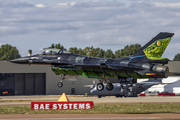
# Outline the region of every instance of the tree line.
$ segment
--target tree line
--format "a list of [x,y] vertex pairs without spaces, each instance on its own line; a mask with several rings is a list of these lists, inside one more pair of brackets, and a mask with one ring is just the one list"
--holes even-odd
[[10,60],[14,59],[19,58],[21,57],[18,50],[17,49],[17,48],[8,44],[4,44],[6,45],[1,45],[0,50],[0,60]]
[[[75,54],[83,55],[92,57],[103,58],[111,58],[111,59],[124,57],[132,55],[138,51],[141,47],[141,45],[139,44],[130,44],[132,45],[127,45],[122,49],[120,49],[114,52],[110,49],[105,50],[99,47],[95,48],[93,46],[89,47],[85,47],[84,49],[75,47],[70,47],[68,51]],[[12,46],[8,44],[4,44],[6,45],[1,45],[0,50],[0,60],[10,60],[18,58],[22,57],[21,56],[19,53],[19,52],[16,47]],[[51,46],[43,49],[62,49],[66,51],[68,50],[65,47],[59,43],[57,44],[51,44]],[[180,55],[179,53],[175,55],[173,60],[176,61],[180,61]]]
[[[136,52],[141,48],[141,45],[139,44],[134,44],[130,45],[126,45],[123,49],[120,49],[116,51],[115,52],[114,54],[113,51],[111,49],[103,50],[103,49],[98,47],[96,48],[92,47],[94,46],[88,47],[83,48],[85,49],[74,47],[69,48],[69,50],[68,51],[75,54],[83,55],[92,57],[103,58],[111,58],[111,59],[123,57],[132,55]],[[60,44],[53,44],[49,47],[47,48],[53,48],[66,50],[68,49],[64,48],[64,46],[59,43]]]

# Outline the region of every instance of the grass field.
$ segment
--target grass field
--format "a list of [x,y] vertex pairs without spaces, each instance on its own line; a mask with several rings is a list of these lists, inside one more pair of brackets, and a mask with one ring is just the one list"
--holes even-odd
[[147,104],[144,103],[140,104],[95,104],[93,109],[91,110],[35,110],[31,111],[31,109],[30,105],[26,105],[22,106],[23,105],[13,106],[0,106],[0,114],[56,114],[65,113],[69,114],[76,113],[91,113],[89,114],[98,113],[179,113],[180,111],[180,103],[163,103]]

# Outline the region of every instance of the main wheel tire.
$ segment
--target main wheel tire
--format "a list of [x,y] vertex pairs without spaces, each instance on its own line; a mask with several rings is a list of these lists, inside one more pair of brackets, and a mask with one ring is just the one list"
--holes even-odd
[[106,85],[106,89],[109,91],[113,90],[113,85],[114,84],[110,83]]
[[57,86],[60,88],[64,85],[62,84],[64,83],[60,82],[56,84],[58,85]]
[[102,83],[98,83],[97,85],[97,89],[98,91],[102,91],[104,89],[104,85]]

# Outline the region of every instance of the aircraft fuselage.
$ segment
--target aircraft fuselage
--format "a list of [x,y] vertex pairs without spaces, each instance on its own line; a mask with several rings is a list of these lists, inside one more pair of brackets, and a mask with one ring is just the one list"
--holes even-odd
[[[141,56],[137,57],[127,57],[116,59],[112,59],[98,58],[83,56],[70,53],[65,53],[67,54],[61,53],[63,54],[47,55],[39,55],[29,56],[12,60],[11,62],[25,64],[41,64],[52,65],[52,71],[57,75],[61,74],[82,75],[85,77],[92,78],[102,78],[102,76],[107,77],[121,77],[123,78],[132,77],[136,79],[147,78],[154,78],[152,77],[161,78],[165,78],[166,76],[165,71],[167,71],[167,67],[153,63],[146,61],[144,63]],[[163,71],[158,71],[157,67],[161,69]],[[166,62],[168,61],[163,61]]]

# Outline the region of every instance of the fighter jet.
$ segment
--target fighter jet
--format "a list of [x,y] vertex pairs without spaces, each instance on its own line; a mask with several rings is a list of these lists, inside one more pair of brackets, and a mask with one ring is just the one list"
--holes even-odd
[[167,66],[163,66],[168,63],[169,59],[167,58],[161,58],[162,55],[169,43],[174,33],[161,32],[146,44],[138,51],[134,55],[116,59],[98,58],[74,54],[63,50],[55,49],[46,49],[42,51],[38,54],[31,56],[24,57],[12,60],[10,61],[14,63],[25,64],[42,64],[51,65],[52,70],[56,75],[60,75],[60,81],[57,85],[62,88],[63,84],[62,81],[71,77],[77,76],[81,75],[88,78],[95,78],[99,80],[99,83],[97,84],[97,88],[100,92],[105,88],[102,82],[106,82],[106,89],[110,91],[113,90],[113,85],[110,80],[110,78],[118,78],[120,83],[131,84],[137,82],[137,79],[152,78],[156,79],[159,78],[167,78],[169,70]]
[[[86,85],[83,87],[87,87],[94,88],[89,92],[94,95],[98,95],[98,99],[99,98],[107,96],[112,96],[121,97],[125,96],[123,97],[138,97],[138,93],[139,94],[142,92],[155,85],[162,84],[172,84],[170,83],[162,83],[161,78],[160,80],[156,81],[158,80],[150,80],[142,82],[130,84],[126,84],[122,83],[121,84],[117,83],[113,83],[114,88],[112,89],[114,90],[109,91],[106,89],[104,89],[101,91],[98,90],[96,85],[95,84],[93,85]],[[105,87],[108,84],[104,84]]]

